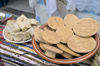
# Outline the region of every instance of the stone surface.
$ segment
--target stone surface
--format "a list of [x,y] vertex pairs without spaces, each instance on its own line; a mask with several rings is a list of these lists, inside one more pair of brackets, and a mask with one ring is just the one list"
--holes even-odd
[[14,17],[16,14],[17,17],[23,14],[28,18],[35,18],[35,14],[31,13],[18,10],[6,7],[1,7],[3,8],[0,8],[1,11],[11,13]]

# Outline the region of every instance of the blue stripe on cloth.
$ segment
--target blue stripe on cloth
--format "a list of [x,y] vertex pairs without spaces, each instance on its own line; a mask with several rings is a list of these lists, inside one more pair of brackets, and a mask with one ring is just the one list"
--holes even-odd
[[3,43],[13,47],[19,49],[21,49],[19,47],[12,44],[8,42],[4,41],[3,42]]
[[26,63],[16,59],[2,54],[0,54],[0,56],[4,59],[14,62],[21,65],[22,66],[22,65],[27,66],[32,66],[28,64],[26,64]]
[[29,51],[26,49],[26,50],[17,46],[14,45],[8,42],[4,41],[3,42],[3,43],[8,45],[14,48],[22,50],[32,54],[38,57],[39,58],[41,57],[37,54],[33,52]]
[[22,44],[24,43],[16,43],[19,45],[27,47],[33,49],[32,45],[26,43]]
[[2,60],[4,63],[5,65],[5,63],[10,65],[13,66],[17,66],[15,65],[20,66],[19,64],[14,64],[16,63],[6,60],[2,59]]

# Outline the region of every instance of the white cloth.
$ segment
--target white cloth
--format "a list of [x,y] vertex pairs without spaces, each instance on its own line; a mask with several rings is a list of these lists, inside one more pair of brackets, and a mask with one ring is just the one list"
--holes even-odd
[[65,0],[68,2],[67,5],[66,9],[69,10],[74,11],[76,8],[75,0]]
[[79,11],[81,11],[85,10],[89,11],[93,10],[96,14],[100,13],[100,0],[76,0],[76,6]]
[[32,8],[36,5],[39,0],[29,0],[29,6]]
[[[67,14],[69,13],[73,13],[74,14],[76,9],[75,5],[76,7],[75,0],[46,0],[46,3],[47,11],[50,17],[53,16],[59,16],[63,17]],[[64,3],[67,2],[67,5]]]
[[46,0],[47,11],[49,14],[49,15],[53,13],[57,10],[57,7],[56,0]]
[[48,14],[47,15],[46,6],[45,5],[37,4],[36,3],[35,9],[36,15],[35,13],[36,17],[39,16],[40,18],[40,24],[44,24],[47,23],[49,18],[50,18]]

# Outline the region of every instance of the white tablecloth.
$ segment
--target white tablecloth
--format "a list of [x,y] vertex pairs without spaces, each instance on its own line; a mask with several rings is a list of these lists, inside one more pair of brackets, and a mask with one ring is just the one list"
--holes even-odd
[[[67,1],[67,5],[65,9],[68,10],[74,11],[72,10],[76,8],[80,11],[86,10],[89,11],[93,10],[95,13],[96,14],[100,13],[100,0],[46,0],[47,7],[47,11],[49,14],[50,15],[56,11],[57,11],[57,5],[56,1]],[[36,5],[39,0],[29,0],[29,6],[32,8]],[[74,3],[74,1],[75,1],[75,2]],[[76,6],[76,7],[75,8],[75,6]]]
[[100,0],[76,0],[76,8],[80,11],[86,10],[89,11],[93,10],[95,13],[96,14],[100,13]]

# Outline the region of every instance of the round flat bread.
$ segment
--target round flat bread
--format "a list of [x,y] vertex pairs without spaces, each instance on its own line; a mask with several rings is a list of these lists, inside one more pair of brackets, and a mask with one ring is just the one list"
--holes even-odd
[[96,40],[95,42],[94,38],[91,37],[85,38],[74,35],[74,36],[71,37],[68,41],[68,47],[72,50],[79,53],[86,53],[92,51],[96,46]]
[[74,24],[73,29],[73,30],[75,33],[76,34],[83,37],[88,37],[93,35],[97,33],[99,29],[99,24],[96,20],[89,18],[83,18],[85,19],[81,19],[76,23]]
[[62,18],[55,16],[56,17],[51,17],[48,21],[48,26],[53,29],[56,29],[61,26],[64,26],[64,20]]
[[65,16],[64,21],[65,25],[71,28],[71,30],[73,26],[75,22],[76,22],[80,19],[78,17],[73,14],[69,14]]
[[41,32],[42,34],[43,30],[39,28],[36,28],[34,31],[35,40],[39,42],[44,42],[43,38],[41,36]]
[[66,58],[71,59],[74,57],[70,54],[66,52],[63,52],[61,55]]
[[41,49],[45,51],[45,47],[44,49],[42,45],[46,43],[40,43],[39,45]]
[[46,26],[42,29],[44,29],[44,31],[55,31],[48,26]]
[[62,54],[63,52],[63,51],[56,47],[51,45],[46,44],[42,44],[42,46],[45,50],[50,52]]
[[34,37],[36,42],[41,42],[35,37]]
[[56,45],[58,46],[57,47],[64,51],[65,52],[66,52],[74,56],[78,56],[76,57],[82,56],[80,54],[76,53],[67,47],[67,45],[64,45],[60,43]]
[[42,33],[42,37],[46,43],[51,44],[56,44],[60,42],[62,40],[60,38],[55,32],[51,31],[45,31],[43,32]]
[[75,34],[73,32],[69,27],[65,26],[60,26],[62,27],[57,28],[56,33],[60,36],[62,44],[63,43],[67,43],[68,39]]

